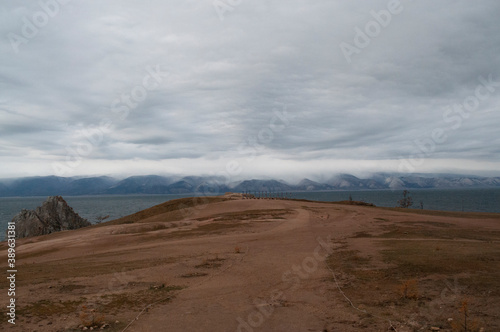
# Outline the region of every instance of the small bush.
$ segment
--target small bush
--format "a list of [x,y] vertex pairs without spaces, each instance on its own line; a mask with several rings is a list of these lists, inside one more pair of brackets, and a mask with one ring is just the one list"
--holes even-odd
[[398,290],[398,292],[403,299],[418,299],[418,281],[415,279],[411,279],[409,280],[404,281],[399,285]]
[[89,309],[87,306],[83,305],[80,312],[79,316],[81,323],[83,326],[88,328],[95,327],[99,327],[104,324],[104,315],[99,313],[94,309]]
[[451,326],[453,331],[466,332],[477,332],[481,331],[480,324],[477,320],[470,318],[469,302],[468,298],[461,301],[459,310],[460,314],[460,318],[457,320],[451,320]]

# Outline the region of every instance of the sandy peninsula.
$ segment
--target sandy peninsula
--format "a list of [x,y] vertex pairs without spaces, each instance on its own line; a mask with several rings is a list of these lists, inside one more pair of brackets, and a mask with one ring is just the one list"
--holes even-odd
[[[236,193],[218,197],[189,198],[171,201],[123,218],[73,231],[17,240],[16,309],[16,325],[8,324],[4,302],[0,329],[7,331],[70,331],[93,330],[116,331],[390,331],[463,331],[466,323],[469,331],[500,331],[500,214],[458,213],[407,209],[392,209],[358,205],[354,202],[334,203],[288,200],[247,199]],[[0,292],[7,295],[8,283],[4,277]],[[1,257],[6,257],[7,244],[0,243]]]

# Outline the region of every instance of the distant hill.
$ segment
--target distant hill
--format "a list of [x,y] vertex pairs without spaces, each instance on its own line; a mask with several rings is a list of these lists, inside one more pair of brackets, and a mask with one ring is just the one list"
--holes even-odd
[[372,178],[366,179],[361,179],[349,174],[342,174],[335,176],[326,183],[335,189],[352,190],[380,189],[388,189],[387,185],[381,181],[378,181]]
[[160,194],[164,193],[168,191],[168,186],[176,179],[152,175],[148,176],[133,176],[125,179],[114,184],[110,187],[106,188],[101,192],[104,194],[128,194],[132,193],[137,194]]
[[306,179],[301,180],[295,187],[296,190],[307,191],[313,191],[332,190],[336,188],[332,186],[331,185],[319,183],[306,178]]
[[33,177],[10,180],[0,180],[0,196],[4,197],[9,196],[47,196],[70,195],[95,195],[103,193],[103,191],[117,182],[117,180],[110,177],[71,178],[58,177],[54,176],[49,176],[45,177]]
[[274,192],[346,190],[347,191],[364,190],[391,189],[395,190],[404,189],[419,189],[483,188],[500,188],[500,177],[487,177],[441,174],[405,174],[377,173],[367,178],[361,178],[348,174],[342,174],[336,175],[321,183],[306,178],[295,184],[291,184],[281,180],[272,180],[252,179],[227,184],[222,177],[204,176],[160,176],[156,175],[140,176],[133,176],[120,180],[110,177],[72,177],[68,178],[52,176],[0,180],[0,197],[31,196],[44,196],[67,195],[71,196],[86,195],[116,195],[139,194],[171,194],[216,195],[230,191],[235,192]]
[[295,189],[286,183],[274,180],[259,180],[253,179],[251,180],[246,180],[240,183],[233,188],[232,191],[237,192],[251,191],[254,192],[267,192],[290,191]]

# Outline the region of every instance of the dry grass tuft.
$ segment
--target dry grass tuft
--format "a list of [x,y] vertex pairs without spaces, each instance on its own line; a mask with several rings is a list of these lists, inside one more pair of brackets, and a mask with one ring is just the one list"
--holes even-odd
[[398,290],[399,295],[404,299],[414,299],[414,300],[418,299],[419,294],[418,291],[418,281],[415,279],[410,279],[405,281],[404,281],[399,285]]
[[96,309],[91,309],[84,305],[83,305],[79,314],[79,318],[83,327],[91,328],[93,329],[98,328],[102,325],[103,325],[105,320],[105,316],[97,311]]
[[72,301],[57,302],[45,299],[38,301],[19,308],[17,310],[17,314],[22,317],[23,316],[33,316],[42,318],[46,318],[55,315],[66,314],[70,314],[76,312],[78,308],[83,301],[83,299]]
[[453,331],[462,332],[477,332],[481,331],[481,326],[480,322],[476,319],[470,319],[470,311],[469,307],[470,301],[469,299],[462,299],[459,310],[460,316],[459,318],[450,322]]
[[210,259],[205,259],[203,263],[196,265],[195,264],[195,268],[217,268],[222,266],[222,262],[226,260],[227,259],[217,257]]

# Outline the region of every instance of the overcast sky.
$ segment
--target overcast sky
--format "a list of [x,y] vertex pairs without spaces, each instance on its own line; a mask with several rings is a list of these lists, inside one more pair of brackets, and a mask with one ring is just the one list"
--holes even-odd
[[312,177],[339,172],[362,174],[373,171],[440,172],[500,175],[500,2],[496,0],[392,1],[274,0],[93,1],[69,0],[14,1],[0,0],[0,178],[39,175],[219,174],[234,177]]

